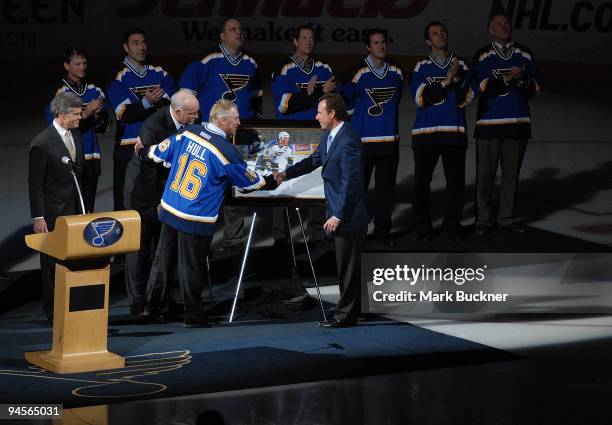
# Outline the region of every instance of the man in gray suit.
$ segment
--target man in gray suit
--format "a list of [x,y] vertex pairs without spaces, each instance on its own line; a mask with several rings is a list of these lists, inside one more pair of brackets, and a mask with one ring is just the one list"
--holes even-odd
[[[81,205],[71,171],[71,166],[75,171],[79,182],[84,159],[80,133],[77,129],[81,118],[82,108],[82,99],[73,93],[60,93],[52,100],[50,108],[54,119],[51,125],[34,137],[30,145],[29,154],[29,191],[31,214],[33,221],[33,229],[35,233],[42,233],[54,230],[56,217],[66,215],[73,215],[81,212]],[[43,309],[49,321],[52,322],[53,314],[53,305],[55,260],[41,252],[40,256]]]

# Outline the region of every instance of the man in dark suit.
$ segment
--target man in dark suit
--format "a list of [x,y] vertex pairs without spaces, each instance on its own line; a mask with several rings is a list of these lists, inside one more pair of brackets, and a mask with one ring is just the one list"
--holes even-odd
[[345,103],[340,95],[333,93],[323,95],[318,105],[316,118],[324,131],[317,149],[311,156],[275,176],[277,183],[309,173],[322,165],[322,177],[324,181],[324,190],[327,203],[327,219],[323,226],[325,231],[334,233],[337,267],[340,290],[340,298],[337,304],[333,320],[319,323],[323,328],[336,328],[354,326],[360,313],[361,293],[361,253],[364,243],[369,221],[363,184],[363,160],[361,143],[346,120],[348,116]]
[[[125,279],[131,313],[138,316],[143,314],[146,300],[155,295],[155,304],[165,301],[167,285],[176,264],[176,241],[160,234],[160,223],[158,219],[158,208],[168,174],[167,170],[159,164],[142,162],[138,159],[137,155],[133,155],[128,165],[124,190],[124,199],[127,207],[138,211],[141,217],[141,247],[138,252],[126,255]],[[193,124],[198,116],[199,102],[190,90],[180,90],[171,97],[171,104],[157,111],[146,119],[139,133],[140,142],[136,147],[137,151],[143,147],[148,149],[179,131],[183,126]],[[163,246],[159,255],[155,255],[159,241]],[[147,290],[145,299],[145,290],[148,286],[147,280],[151,281],[151,291]],[[151,265],[154,255],[155,259]]]
[[[50,107],[54,118],[51,125],[34,137],[30,145],[29,154],[29,192],[31,213],[33,220],[34,233],[42,233],[54,230],[56,217],[66,215],[73,215],[81,212],[81,203],[71,171],[71,165],[64,162],[68,157],[74,165],[78,178],[80,182],[80,170],[84,163],[84,159],[80,134],[77,130],[82,112],[82,99],[71,92],[58,94],[53,100]],[[51,323],[53,316],[53,307],[55,260],[47,255],[40,253],[43,310]]]

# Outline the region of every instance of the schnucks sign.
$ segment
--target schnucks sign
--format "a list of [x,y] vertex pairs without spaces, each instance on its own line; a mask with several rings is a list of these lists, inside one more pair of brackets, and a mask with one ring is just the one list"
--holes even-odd
[[502,8],[510,15],[515,39],[531,48],[540,61],[558,61],[604,63],[612,63],[612,55],[601,55],[612,43],[612,2],[600,0],[583,1],[579,0],[478,0],[466,2],[447,0],[132,0],[117,0],[110,2],[78,0],[3,0],[0,12],[0,43],[4,57],[58,57],[76,39],[93,55],[122,55],[121,40],[123,30],[137,25],[147,31],[152,55],[182,54],[197,56],[218,40],[219,24],[225,16],[236,16],[242,21],[246,49],[255,54],[264,53],[290,52],[294,26],[305,24],[312,26],[316,33],[318,44],[316,52],[322,54],[360,54],[364,52],[362,34],[369,28],[381,27],[389,30],[392,54],[418,56],[427,52],[422,38],[424,26],[432,20],[443,21],[449,29],[451,49],[459,55],[468,57],[488,41],[487,22],[492,11]]

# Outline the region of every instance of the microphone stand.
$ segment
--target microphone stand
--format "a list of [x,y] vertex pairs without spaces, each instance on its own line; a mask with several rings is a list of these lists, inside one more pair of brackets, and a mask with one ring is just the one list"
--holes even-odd
[[72,165],[68,164],[70,168],[70,171],[73,177],[75,187],[79,196],[80,203],[81,207],[82,215],[86,214],[84,203],[81,191],[78,182],[76,175],[74,171],[74,167]]

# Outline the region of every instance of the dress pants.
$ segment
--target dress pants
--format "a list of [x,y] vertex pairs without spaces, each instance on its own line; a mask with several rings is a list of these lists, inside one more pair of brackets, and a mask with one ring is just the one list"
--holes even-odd
[[160,223],[141,220],[141,242],[139,252],[125,254],[125,278],[129,305],[134,307],[134,312],[141,313],[145,305],[147,284],[149,277],[149,273],[158,242],[160,233]]
[[177,264],[178,260],[177,256],[178,250],[178,232],[170,226],[162,223],[160,236],[150,273],[146,291],[146,299],[147,303],[152,309],[162,311],[169,307],[171,301],[170,296],[170,290],[175,280]]
[[130,160],[134,153],[134,145],[117,145],[114,147],[113,160],[113,187],[114,211],[120,211],[125,210],[124,195],[124,187],[127,167]]
[[244,220],[246,212],[246,208],[242,206],[229,206],[225,205],[223,208],[224,219],[223,238],[223,247],[226,248],[240,250],[244,247]]
[[497,224],[501,227],[511,225],[514,219],[514,211],[519,175],[527,144],[527,139],[477,139],[477,178],[476,197],[478,217],[476,223],[490,226],[494,225],[491,201],[498,165],[501,164],[501,184],[499,209],[497,217]]
[[466,148],[462,146],[452,146],[445,145],[414,148],[415,173],[414,182],[415,193],[414,201],[415,224],[417,233],[429,232],[433,229],[429,205],[430,195],[430,185],[439,157],[442,157],[442,162],[446,183],[446,205],[443,226],[447,234],[454,234],[460,231],[460,224],[463,212],[465,185],[465,160]]
[[334,316],[335,320],[342,322],[353,323],[357,322],[361,307],[361,254],[365,241],[367,230],[367,226],[359,229],[344,231],[339,229],[334,235],[337,269],[340,291],[340,298],[336,307]]
[[212,236],[203,236],[186,233],[178,231],[178,267],[179,281],[184,301],[185,317],[186,320],[200,320],[205,319],[206,315],[204,311],[201,296],[204,282],[206,278],[206,256],[208,255],[212,241]]
[[373,172],[375,173],[375,193],[374,204],[369,206],[370,217],[374,217],[374,236],[386,236],[390,234],[392,229],[392,223],[391,218],[395,195],[397,170],[399,159],[399,154],[394,155],[380,156],[369,155],[365,156],[364,169],[364,188],[367,194],[371,177]]
[[82,174],[81,184],[82,188],[82,194],[84,201],[86,212],[90,213],[94,211],[95,201],[97,192],[97,188],[99,177],[99,173],[95,169],[95,167],[91,164],[94,160],[99,162],[99,160],[94,159],[85,161],[85,165],[84,170]]
[[[55,277],[55,273],[56,259],[48,255],[41,252],[40,255],[41,279],[43,306],[43,311],[47,318],[52,319],[54,312],[54,299]],[[50,232],[54,230],[56,220],[58,216],[45,216],[45,220],[47,224],[48,231]]]

